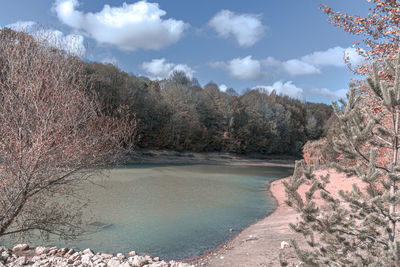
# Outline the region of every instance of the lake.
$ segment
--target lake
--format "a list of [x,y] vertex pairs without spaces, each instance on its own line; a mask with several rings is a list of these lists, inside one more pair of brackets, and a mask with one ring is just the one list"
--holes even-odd
[[230,239],[241,230],[272,212],[277,205],[268,191],[268,183],[278,178],[289,176],[293,173],[293,168],[277,167],[253,167],[231,166],[201,165],[130,165],[112,170],[107,178],[101,177],[95,178],[94,182],[100,185],[87,184],[82,189],[82,193],[91,200],[86,212],[93,222],[98,222],[109,226],[84,236],[80,240],[71,242],[52,241],[50,245],[56,245],[60,247],[76,247],[80,249],[91,248],[96,251],[105,251],[111,253],[135,251],[139,253],[145,253],[165,259],[180,259],[198,256]]

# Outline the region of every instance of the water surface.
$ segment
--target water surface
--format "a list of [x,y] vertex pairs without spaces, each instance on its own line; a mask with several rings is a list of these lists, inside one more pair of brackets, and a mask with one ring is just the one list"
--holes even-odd
[[[179,259],[198,256],[207,250],[215,248],[229,239],[239,231],[272,212],[276,204],[267,189],[270,181],[292,174],[292,168],[276,167],[243,167],[204,165],[132,165],[112,170],[107,178],[96,178],[94,182],[102,186],[96,186],[87,183],[81,190],[91,201],[86,214],[94,217],[93,221],[111,225],[92,234],[87,235],[80,240],[72,242],[51,241],[52,245],[75,247],[82,249],[89,247],[96,251],[106,251],[112,253],[122,252],[126,253],[132,250],[142,253],[146,253],[166,259]],[[233,232],[228,231],[232,228]]]

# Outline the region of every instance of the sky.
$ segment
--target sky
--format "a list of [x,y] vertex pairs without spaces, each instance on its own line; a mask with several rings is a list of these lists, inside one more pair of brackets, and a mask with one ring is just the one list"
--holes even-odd
[[[210,82],[217,84],[222,92],[231,87],[239,93],[255,88],[281,93],[304,101],[328,103],[341,97],[345,97],[350,79],[355,77],[343,62],[344,55],[349,56],[351,63],[356,65],[362,61],[352,46],[359,39],[328,23],[328,18],[319,8],[320,0],[255,0],[243,1],[221,0],[174,0],[142,1],[99,0],[0,0],[0,26],[27,31],[40,38],[44,37],[51,43],[56,43],[86,60],[113,64],[126,72],[155,79],[166,79],[176,70],[185,72],[188,77],[197,79],[202,86]],[[326,0],[325,3],[339,11],[364,16],[368,13],[370,5],[366,0]]]

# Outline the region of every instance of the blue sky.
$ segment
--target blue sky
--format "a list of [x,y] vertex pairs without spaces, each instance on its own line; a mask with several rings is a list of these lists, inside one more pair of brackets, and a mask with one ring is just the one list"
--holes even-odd
[[[307,101],[328,103],[345,95],[349,81],[353,76],[343,63],[343,54],[347,53],[355,65],[362,60],[355,54],[352,45],[357,39],[327,22],[327,17],[318,8],[320,0],[283,0],[279,1],[265,0],[233,1],[220,0],[216,1],[208,0],[197,1],[179,0],[138,1],[102,0],[19,0],[7,1],[1,0],[0,25],[27,29],[32,32],[39,28],[46,29],[47,36],[55,36],[69,49],[84,52],[83,57],[90,61],[110,62],[127,72],[156,79],[166,78],[174,70],[181,70],[194,77],[203,85],[211,81],[219,85],[221,90],[231,87],[239,92],[256,87],[277,91]],[[368,13],[369,3],[365,0],[330,0],[325,2],[336,9],[353,14],[364,15]]]

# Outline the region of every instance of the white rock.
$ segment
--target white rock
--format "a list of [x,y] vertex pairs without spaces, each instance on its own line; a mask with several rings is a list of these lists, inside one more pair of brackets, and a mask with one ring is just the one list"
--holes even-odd
[[78,260],[74,262],[73,265],[74,266],[79,266],[83,263],[79,260]]
[[14,261],[14,264],[20,265],[24,265],[28,263],[26,262],[28,262],[26,257],[24,256],[22,256],[18,258]]
[[145,257],[141,256],[136,256],[138,255],[134,256],[132,261],[131,263],[135,266],[141,267],[148,263],[148,261]]
[[130,251],[129,254],[129,256],[133,256],[131,257],[136,256],[136,252],[134,251]]
[[100,253],[100,256],[105,259],[110,259],[114,256],[112,254],[102,253]]
[[15,246],[14,246],[12,250],[14,252],[23,251],[29,249],[29,245],[25,244],[19,244]]
[[79,252],[75,252],[75,253],[71,255],[68,259],[74,261],[81,259],[80,258],[80,253]]
[[117,253],[117,257],[120,261],[121,260],[125,259],[125,256],[121,253]]
[[121,263],[120,262],[117,258],[112,258],[108,261],[107,266],[108,267],[119,267]]
[[68,249],[66,248],[61,248],[57,250],[57,254],[61,255],[61,256],[65,255],[68,251]]
[[30,259],[34,262],[39,261],[42,259],[38,254],[37,256],[34,256]]
[[94,253],[91,249],[87,248],[88,249],[83,250],[83,254],[88,254],[92,256],[94,255]]
[[163,261],[159,262],[153,263],[147,266],[151,267],[167,267],[169,266],[168,263],[164,262],[166,261]]
[[3,251],[0,256],[0,260],[1,260],[5,262],[6,262],[9,257],[11,256],[9,252],[7,251]]
[[81,256],[81,262],[85,264],[89,264],[91,261],[91,255],[89,254],[85,254]]
[[40,247],[36,247],[35,250],[35,255],[39,255],[48,253],[50,249],[46,247],[44,247],[38,246]]
[[281,244],[281,249],[289,248],[290,246],[290,244],[285,241],[282,241]]

